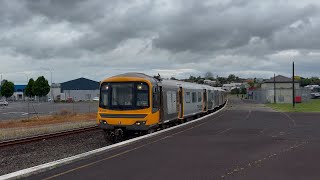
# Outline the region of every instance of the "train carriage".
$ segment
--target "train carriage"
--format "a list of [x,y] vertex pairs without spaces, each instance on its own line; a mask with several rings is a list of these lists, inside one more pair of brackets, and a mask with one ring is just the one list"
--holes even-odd
[[105,131],[107,138],[122,136],[127,133],[134,132],[146,133],[151,132],[160,127],[164,126],[169,123],[176,122],[180,122],[189,118],[197,117],[211,112],[218,107],[225,103],[225,92],[216,88],[210,86],[180,81],[170,80],[163,80],[158,77],[153,77],[140,73],[127,73],[102,80],[100,87],[100,96],[99,107],[97,117],[97,124]]

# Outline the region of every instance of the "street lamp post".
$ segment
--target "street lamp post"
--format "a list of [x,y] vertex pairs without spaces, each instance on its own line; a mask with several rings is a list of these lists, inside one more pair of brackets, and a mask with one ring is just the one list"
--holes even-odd
[[[26,79],[27,77],[26,85],[28,85],[29,78],[27,74],[25,72]],[[24,98],[26,102],[26,96],[24,91]]]
[[50,82],[51,80],[50,87],[50,93],[51,91],[50,95],[52,104],[52,112],[54,112],[54,98],[52,85],[53,85],[52,79],[53,69],[49,69],[50,73]]

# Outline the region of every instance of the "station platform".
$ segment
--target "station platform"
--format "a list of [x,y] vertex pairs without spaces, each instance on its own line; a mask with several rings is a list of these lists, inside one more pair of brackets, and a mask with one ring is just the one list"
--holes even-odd
[[230,100],[226,108],[221,112],[189,125],[125,146],[65,165],[55,168],[51,170],[30,176],[24,179],[63,179],[67,180],[92,179],[108,179],[112,180],[133,179],[154,179],[159,180],[184,179],[318,179],[320,172],[316,170],[318,167],[316,162],[320,160],[319,152],[320,148],[319,140],[320,134],[316,128],[320,123],[312,118],[320,116],[316,114],[290,114],[275,112],[261,105],[235,98]]

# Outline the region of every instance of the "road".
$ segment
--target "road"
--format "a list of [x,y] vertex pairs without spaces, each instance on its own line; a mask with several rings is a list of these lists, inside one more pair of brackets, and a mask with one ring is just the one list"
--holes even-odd
[[29,103],[29,107],[28,108],[28,103],[24,102],[11,102],[10,101],[9,106],[0,106],[0,121],[3,120],[16,119],[27,118],[28,116],[28,111],[30,116],[37,115],[35,114],[42,115],[46,115],[55,113],[65,109],[71,112],[84,113],[91,112],[95,112],[97,111],[98,103],[96,102],[88,102],[66,103],[52,103],[48,102],[38,103],[37,102]]
[[258,104],[247,102],[237,99],[232,99],[224,111],[200,121],[152,138],[148,139],[82,160],[31,176],[26,179],[64,179],[68,180],[83,179],[158,179],[240,179],[286,179],[290,180],[297,179],[319,179],[320,175],[319,167],[320,157],[319,153],[320,149],[320,121],[319,114],[313,113],[283,113],[275,112]]

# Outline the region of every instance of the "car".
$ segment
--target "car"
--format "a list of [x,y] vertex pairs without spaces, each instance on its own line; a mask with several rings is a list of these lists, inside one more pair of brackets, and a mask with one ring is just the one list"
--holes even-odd
[[312,90],[311,97],[313,99],[320,98],[320,87],[318,86],[316,88],[315,86]]
[[0,106],[8,106],[8,102],[5,100],[0,100]]
[[95,97],[94,96],[93,101],[99,101],[99,97]]

